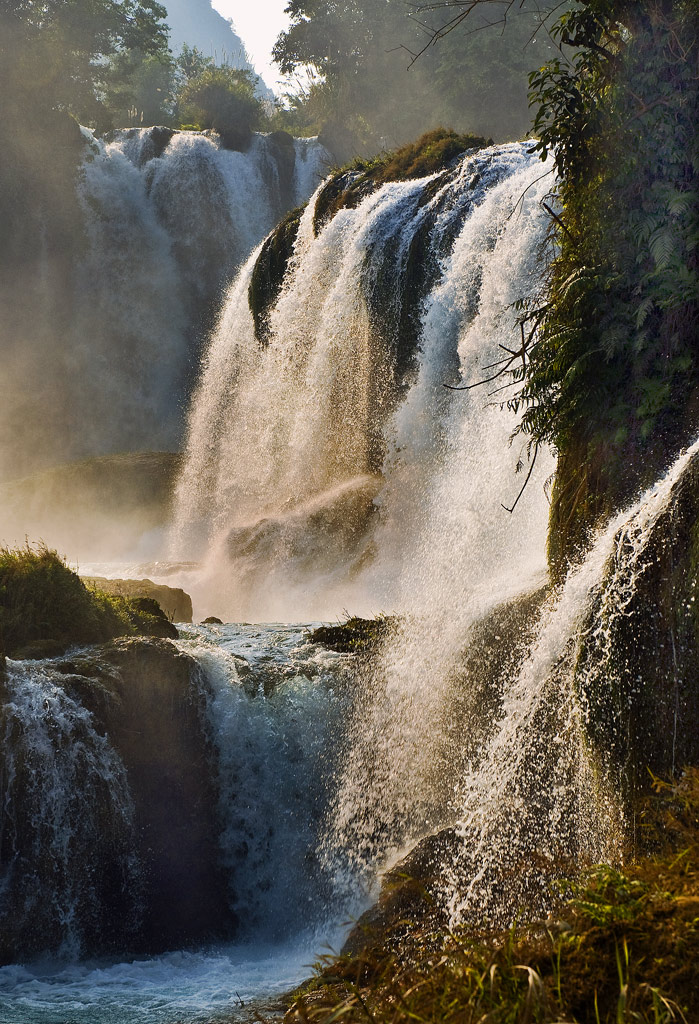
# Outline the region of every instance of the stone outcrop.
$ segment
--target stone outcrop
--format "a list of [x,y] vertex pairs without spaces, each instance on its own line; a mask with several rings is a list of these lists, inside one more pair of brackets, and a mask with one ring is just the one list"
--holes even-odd
[[[98,875],[98,893],[85,902],[94,919],[78,922],[90,952],[153,952],[232,937],[235,923],[227,903],[228,883],[220,866],[215,769],[203,719],[202,695],[196,685],[196,663],[167,640],[131,638],[114,641],[49,664],[54,681],[70,700],[90,712],[95,733],[105,736],[123,764],[133,807],[132,835],[119,840],[129,842],[133,868],[130,891],[124,891],[124,876],[109,848],[108,799],[96,816],[94,843],[108,843],[104,852],[97,857],[98,868],[70,861],[67,867],[76,887],[96,884],[87,875]],[[0,833],[0,873],[11,878],[19,897],[12,902],[13,914],[4,913],[0,936],[0,956],[6,961],[57,948],[62,928],[52,908],[51,884],[56,882],[46,863],[37,860],[30,806],[26,806],[27,821],[21,826],[19,841],[25,853],[16,862],[15,875],[8,876],[10,849]],[[41,913],[22,921],[28,886],[41,892]],[[33,770],[21,760],[14,765],[20,772]],[[95,768],[86,763],[93,789]],[[7,692],[0,689],[0,702],[7,700]],[[84,743],[95,743],[87,732]],[[80,783],[79,804],[85,797]],[[1,901],[7,910],[7,891]],[[119,853],[123,867],[124,850]]]
[[[83,704],[92,709],[125,766],[135,809],[138,856],[143,866],[144,890],[140,945],[149,950],[159,950],[228,935],[233,924],[226,900],[226,884],[219,866],[217,796],[212,779],[211,753],[203,730],[201,698],[193,683],[194,662],[166,641],[128,639],[107,644],[81,662],[64,663],[67,689],[79,689]],[[97,675],[86,683],[81,675],[81,667]],[[103,687],[115,699],[104,701]]]
[[619,536],[584,629],[582,649],[577,666],[577,685],[589,709],[588,730],[603,762],[618,776],[625,789],[647,788],[649,770],[663,778],[674,774],[685,765],[699,763],[699,532],[699,456],[694,456],[673,488],[664,510],[659,514],[638,554],[630,541]]
[[343,946],[342,953],[353,956],[360,954],[374,943],[383,943],[389,934],[395,939],[400,937],[407,921],[431,920],[435,927],[446,927],[447,921],[442,902],[438,898],[438,890],[443,878],[444,867],[460,844],[455,829],[447,828],[423,838],[402,860],[385,873],[382,879],[380,895],[376,903],[362,915],[352,929]]
[[111,595],[129,598],[142,598],[155,600],[171,622],[181,622],[192,623],[192,604],[191,597],[182,589],[155,583],[149,579],[134,580],[130,579],[108,579],[103,577],[83,576],[83,581],[86,585]]

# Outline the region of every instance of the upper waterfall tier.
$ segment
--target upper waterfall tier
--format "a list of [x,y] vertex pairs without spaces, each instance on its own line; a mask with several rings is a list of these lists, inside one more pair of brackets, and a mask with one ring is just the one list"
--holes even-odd
[[[191,413],[187,459],[179,487],[174,543],[177,558],[205,557],[207,565],[199,591],[215,594],[219,614],[263,620],[329,617],[349,608],[371,612],[383,607],[413,611],[422,598],[414,577],[467,565],[473,581],[523,573],[542,567],[547,504],[541,486],[550,468],[543,454],[514,524],[502,506],[511,504],[521,484],[514,474],[523,446],[509,447],[517,419],[488,388],[452,393],[442,385],[477,380],[519,337],[516,302],[536,293],[545,261],[547,218],[539,203],[553,180],[523,144],[516,143],[468,152],[450,170],[421,179],[387,183],[339,208],[331,218],[318,215],[326,189],[316,194],[297,224],[289,223],[250,258],[233,285],[208,353]],[[448,591],[456,608],[463,586]]]
[[0,477],[22,476],[33,469],[79,457],[127,451],[172,450],[180,447],[184,414],[204,340],[215,321],[223,293],[239,266],[285,211],[305,200],[326,173],[329,155],[315,139],[294,140],[283,132],[255,136],[246,153],[225,149],[216,134],[156,128],[120,130],[101,140],[85,129],[75,157],[81,161],[77,183],[70,179],[49,182],[59,200],[34,197],[36,208],[24,228],[22,263],[6,268],[0,288],[0,333],[9,383],[2,413],[2,434],[13,441],[0,450]]

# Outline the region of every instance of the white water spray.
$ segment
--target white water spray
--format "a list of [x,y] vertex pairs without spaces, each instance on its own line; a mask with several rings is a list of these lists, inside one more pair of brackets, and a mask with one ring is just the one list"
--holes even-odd
[[[2,734],[2,762],[0,770],[1,844],[3,871],[0,880],[0,917],[13,922],[21,942],[26,942],[22,928],[45,943],[35,949],[54,948],[63,958],[77,958],[110,931],[105,916],[105,895],[129,919],[134,934],[138,923],[139,867],[134,851],[133,806],[124,767],[105,736],[96,731],[91,714],[65,690],[65,678],[47,664],[8,662],[4,699],[0,715]],[[127,919],[123,930],[130,931]]]
[[[303,216],[291,264],[270,320],[270,342],[261,349],[247,301],[255,254],[232,287],[193,405],[187,461],[178,492],[174,553],[191,557],[193,544],[208,554],[199,594],[215,594],[218,609],[229,617],[263,620],[333,617],[346,608],[370,613],[381,608],[408,611],[432,602],[426,590],[430,573],[438,579],[448,563],[469,564],[468,583],[454,587],[457,574],[450,570],[445,590],[453,607],[503,565],[511,579],[513,556],[541,568],[546,509],[540,485],[548,470],[544,457],[514,527],[500,504],[519,488],[517,480],[507,483],[516,460],[507,443],[517,421],[481,390],[469,395],[447,395],[441,385],[460,372],[470,380],[515,336],[514,302],[534,290],[540,267],[535,254],[547,227],[538,201],[547,188],[540,165],[517,143],[465,157],[454,176],[426,200],[427,179],[385,185],[354,210],[342,210],[314,237],[312,200]],[[415,365],[402,384],[396,364],[378,336],[376,309],[391,309],[406,269],[410,243],[427,224],[429,260],[437,262],[436,280],[419,310],[418,349],[407,359]],[[433,565],[430,529],[443,539],[441,561]]]

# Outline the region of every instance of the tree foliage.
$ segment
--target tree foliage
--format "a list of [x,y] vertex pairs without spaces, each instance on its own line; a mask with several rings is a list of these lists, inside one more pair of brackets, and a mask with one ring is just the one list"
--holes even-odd
[[440,124],[501,139],[526,135],[529,121],[526,78],[530,67],[554,52],[542,24],[549,5],[526,0],[503,22],[504,5],[483,5],[483,12],[473,13],[473,30],[464,35],[446,34],[438,47],[426,46],[446,20],[433,4],[408,4],[401,0],[291,0],[287,7],[292,25],[277,41],[273,54],[283,73],[298,76],[306,86],[291,97],[287,125],[297,131],[321,129],[340,160],[394,148]]
[[185,83],[178,97],[179,111],[181,120],[200,129],[214,129],[221,135],[226,144],[234,148],[244,148],[249,141],[251,131],[260,126],[263,116],[262,102],[255,96],[256,76],[247,71],[226,66],[219,67],[208,66],[203,70],[194,75]]
[[555,199],[561,212],[553,223],[559,252],[552,266],[544,304],[524,311],[523,319],[529,322],[529,358],[520,393],[511,404],[523,413],[522,428],[538,443],[552,443],[561,455],[552,509],[564,547],[578,547],[597,517],[628,498],[639,485],[650,483],[697,428],[699,417],[696,329],[699,292],[697,177],[699,173],[697,73],[699,6],[695,0],[662,0],[644,4],[591,0],[563,16],[555,32],[563,54],[531,74],[531,99],[535,112],[536,152],[553,155],[559,177]]
[[137,51],[145,57],[163,56],[167,51],[166,9],[156,0],[5,0],[0,11],[0,89],[11,115],[27,119],[35,111],[57,110],[72,114],[84,123],[100,125],[105,119],[103,89],[110,66],[109,59],[122,50]]
[[559,197],[564,209],[558,228],[560,252],[552,271],[548,301],[522,397],[527,404],[523,426],[538,439],[551,441],[564,451],[571,438],[603,433],[606,439],[637,444],[678,419],[696,382],[697,250],[697,176],[699,169],[697,142],[697,2],[625,4],[596,0],[565,16],[556,31],[563,46],[576,48],[570,60],[557,59],[531,75],[537,149],[543,157],[553,151],[559,177]]

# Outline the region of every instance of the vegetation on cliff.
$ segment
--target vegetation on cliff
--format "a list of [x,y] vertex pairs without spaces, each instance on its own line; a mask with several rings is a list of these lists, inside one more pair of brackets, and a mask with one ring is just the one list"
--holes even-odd
[[42,544],[32,546],[27,543],[24,547],[14,549],[0,548],[0,652],[11,657],[41,657],[60,653],[73,645],[99,643],[119,636],[140,635],[176,638],[177,631],[154,600],[146,598],[126,598],[88,589],[78,575],[71,571],[56,553]]
[[[646,803],[639,817],[639,850],[622,872],[602,865],[564,887],[551,918],[504,932],[449,930],[426,897],[425,879],[409,886],[412,901],[417,890],[423,892],[421,914],[397,915],[384,931],[366,937],[359,951],[321,960],[316,978],[302,990],[285,1018],[288,1023],[338,1021],[407,1024],[414,1022],[473,1024],[484,1021],[517,1024],[568,1022],[575,1024],[667,1024],[694,1021],[699,1014],[699,769],[690,769],[675,786],[655,781],[656,795]],[[394,878],[393,885],[406,885],[406,879]]]
[[535,147],[543,157],[552,152],[560,179],[554,196],[561,208],[553,217],[559,252],[552,266],[543,303],[530,303],[523,311],[523,350],[529,364],[514,375],[525,383],[512,405],[523,412],[522,428],[537,443],[553,443],[560,456],[552,504],[551,557],[558,568],[579,551],[599,519],[657,477],[698,426],[696,332],[699,292],[698,120],[699,88],[696,72],[699,14],[696,0],[643,4],[592,0],[565,14],[554,31],[562,48],[573,49],[571,58],[559,57],[531,75]]

